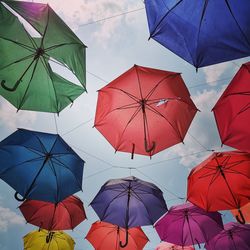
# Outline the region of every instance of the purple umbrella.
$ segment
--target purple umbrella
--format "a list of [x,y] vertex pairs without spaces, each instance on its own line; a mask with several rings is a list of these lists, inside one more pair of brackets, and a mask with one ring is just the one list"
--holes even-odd
[[[101,220],[118,225],[126,229],[138,226],[153,225],[163,214],[167,212],[167,207],[161,190],[155,185],[132,176],[120,179],[112,179],[108,181],[103,185],[98,193],[91,203],[91,205]],[[125,244],[120,243],[121,248],[127,246],[128,235],[126,235],[126,240]]]
[[180,205],[171,207],[167,214],[162,217],[155,225],[156,230],[162,240],[182,246],[193,245],[206,242],[220,232],[223,228],[223,224],[221,216],[218,212],[208,212],[190,203]]
[[238,223],[233,222],[227,223],[229,224],[224,225],[224,230],[222,231],[209,241],[205,246],[207,250],[219,250],[223,249],[228,250],[249,250],[250,248],[250,225],[248,224],[243,225]]

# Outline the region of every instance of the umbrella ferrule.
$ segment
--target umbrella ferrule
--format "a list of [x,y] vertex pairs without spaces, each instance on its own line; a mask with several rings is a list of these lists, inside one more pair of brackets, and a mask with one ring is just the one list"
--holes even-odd
[[45,50],[43,48],[39,48],[36,50],[35,59],[37,59],[45,53]]

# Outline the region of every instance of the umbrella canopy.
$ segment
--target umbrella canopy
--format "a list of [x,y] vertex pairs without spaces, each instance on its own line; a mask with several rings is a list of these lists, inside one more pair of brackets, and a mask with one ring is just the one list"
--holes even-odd
[[46,229],[50,231],[55,230],[66,230],[73,229],[84,220],[86,219],[86,215],[84,209],[82,201],[77,197],[72,195],[58,203],[54,203],[35,200],[26,200],[19,208],[27,222],[31,224],[35,225],[41,228]]
[[[246,223],[250,223],[250,202],[248,203],[242,207],[240,209],[242,213],[244,218],[245,218]],[[238,210],[237,209],[233,209],[232,211],[231,209],[232,214],[236,217],[236,216],[239,217],[240,215]]]
[[161,239],[162,240],[176,244],[182,246],[186,246],[193,245],[206,242],[220,232],[223,228],[223,224],[221,216],[218,212],[208,212],[190,203],[180,205],[171,207],[167,214],[162,217],[155,225],[155,228]]
[[249,14],[250,4],[249,0],[242,0],[240,5],[236,2],[232,0],[219,1],[215,0],[198,1],[188,0],[147,0],[145,3],[150,35],[149,36],[197,68],[236,59],[249,56],[250,54],[250,32],[249,28],[250,18]]
[[[46,201],[57,203],[76,192],[82,190],[82,179],[84,162],[69,146],[58,134],[51,134],[21,129],[19,129],[9,136],[0,143],[0,178],[2,179],[17,191],[15,197],[19,200],[30,199]],[[18,193],[23,196],[23,199],[18,198]]]
[[[119,244],[120,241],[124,241],[126,237],[126,230],[116,225],[111,224],[106,222],[96,221],[98,222],[93,223],[86,237],[87,240],[92,244],[95,249],[102,250],[120,250],[121,248]],[[128,242],[127,246],[122,249],[126,250],[142,250],[149,240],[145,234],[140,227],[136,227],[128,229]]]
[[194,204],[208,211],[214,211],[232,209],[237,208],[241,216],[236,218],[241,222],[244,223],[244,219],[241,212],[240,207],[248,203],[250,198],[250,154],[238,151],[229,151],[227,152],[215,152],[193,169],[192,170],[188,178],[188,184],[187,199]]
[[133,176],[120,179],[112,179],[106,182],[102,187],[91,203],[91,205],[101,220],[115,224],[126,229],[137,226],[152,225],[168,210],[161,190],[153,184],[139,179]]
[[250,152],[250,131],[248,126],[250,119],[250,62],[243,64],[233,79],[219,99],[213,109],[214,114],[219,132],[222,143],[231,147],[244,151]]
[[224,225],[224,230],[223,230],[206,244],[205,246],[207,250],[219,250],[223,249],[230,250],[246,250],[250,249],[250,236],[249,238],[250,232],[250,225],[242,225],[238,223],[231,222],[229,223]]
[[24,243],[24,250],[36,250],[40,249],[47,250],[73,250],[74,248],[75,243],[73,239],[67,234],[61,231],[55,231],[49,232],[46,230],[41,230],[37,231],[33,231],[29,233],[23,237]]
[[95,126],[117,151],[128,152],[139,154],[150,156],[178,143],[183,141],[191,122],[198,110],[190,98],[190,94],[181,77],[180,73],[171,72],[134,65],[133,67],[104,87],[99,90],[98,97],[95,120]]
[[[0,94],[18,109],[40,111],[58,113],[85,91],[85,76],[86,72],[85,67],[85,51],[86,47],[68,27],[47,4],[17,1],[6,1],[0,2],[0,20],[1,24],[0,29],[0,52],[1,56],[0,67]],[[50,66],[49,61],[57,63],[70,70],[79,80],[82,86],[76,85],[54,72]],[[15,13],[23,18],[39,33],[40,37],[32,37],[19,20]]]
[[191,246],[179,246],[171,243],[165,242],[161,242],[156,248],[155,250],[196,250]]

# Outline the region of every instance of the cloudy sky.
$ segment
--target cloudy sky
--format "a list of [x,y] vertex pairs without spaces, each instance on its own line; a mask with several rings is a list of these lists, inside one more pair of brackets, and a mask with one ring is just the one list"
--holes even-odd
[[[148,41],[149,34],[143,0],[81,0],[65,1],[57,0],[43,1],[39,2],[48,3],[74,31],[87,47],[87,94],[85,93],[76,100],[71,108],[67,108],[57,117],[51,114],[21,111],[17,113],[15,108],[2,98],[0,100],[0,139],[3,139],[20,127],[40,131],[55,133],[58,129],[59,133],[69,144],[86,162],[84,172],[83,191],[77,194],[84,202],[88,219],[70,233],[76,241],[76,250],[85,249],[94,249],[84,238],[90,227],[98,218],[89,204],[104,182],[111,178],[119,178],[133,175],[147,181],[153,182],[161,188],[168,206],[184,202],[176,197],[186,197],[186,179],[191,169],[204,158],[210,154],[209,149],[222,150],[227,149],[220,147],[220,142],[213,115],[211,110],[218,98],[242,63],[247,61],[247,58],[200,69],[197,73],[193,67],[157,43],[153,40]],[[134,65],[134,64],[182,73],[183,78],[190,91],[193,101],[201,112],[198,112],[186,136],[183,144],[179,144],[156,155],[152,159],[142,156],[135,156],[134,160],[130,160],[130,155],[126,153],[115,153],[113,148],[93,126],[97,96],[96,91]],[[1,180],[0,182],[0,250],[7,250],[13,249],[18,250],[23,248],[22,237],[28,232],[36,228],[31,225],[26,224],[18,209],[19,203],[13,199],[14,190]],[[145,249],[152,250],[160,241],[152,226],[143,228],[150,240]],[[224,217],[225,221],[232,218],[227,212]],[[57,69],[61,73],[70,78],[67,72]],[[129,14],[121,15],[119,14],[130,12]]]

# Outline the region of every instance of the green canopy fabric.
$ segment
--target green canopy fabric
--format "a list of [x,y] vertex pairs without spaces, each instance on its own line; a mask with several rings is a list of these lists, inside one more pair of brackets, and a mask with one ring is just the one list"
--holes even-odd
[[[0,94],[18,109],[48,112],[58,113],[73,101],[86,90],[86,58],[86,47],[70,29],[57,15],[48,5],[38,3],[15,1],[6,0],[0,2],[0,80],[1,84],[0,89]],[[65,79],[51,70],[49,60],[53,61],[64,66],[72,72],[77,78],[82,86],[77,85]],[[36,38],[31,36],[17,17],[16,13],[24,18],[42,37]]]

